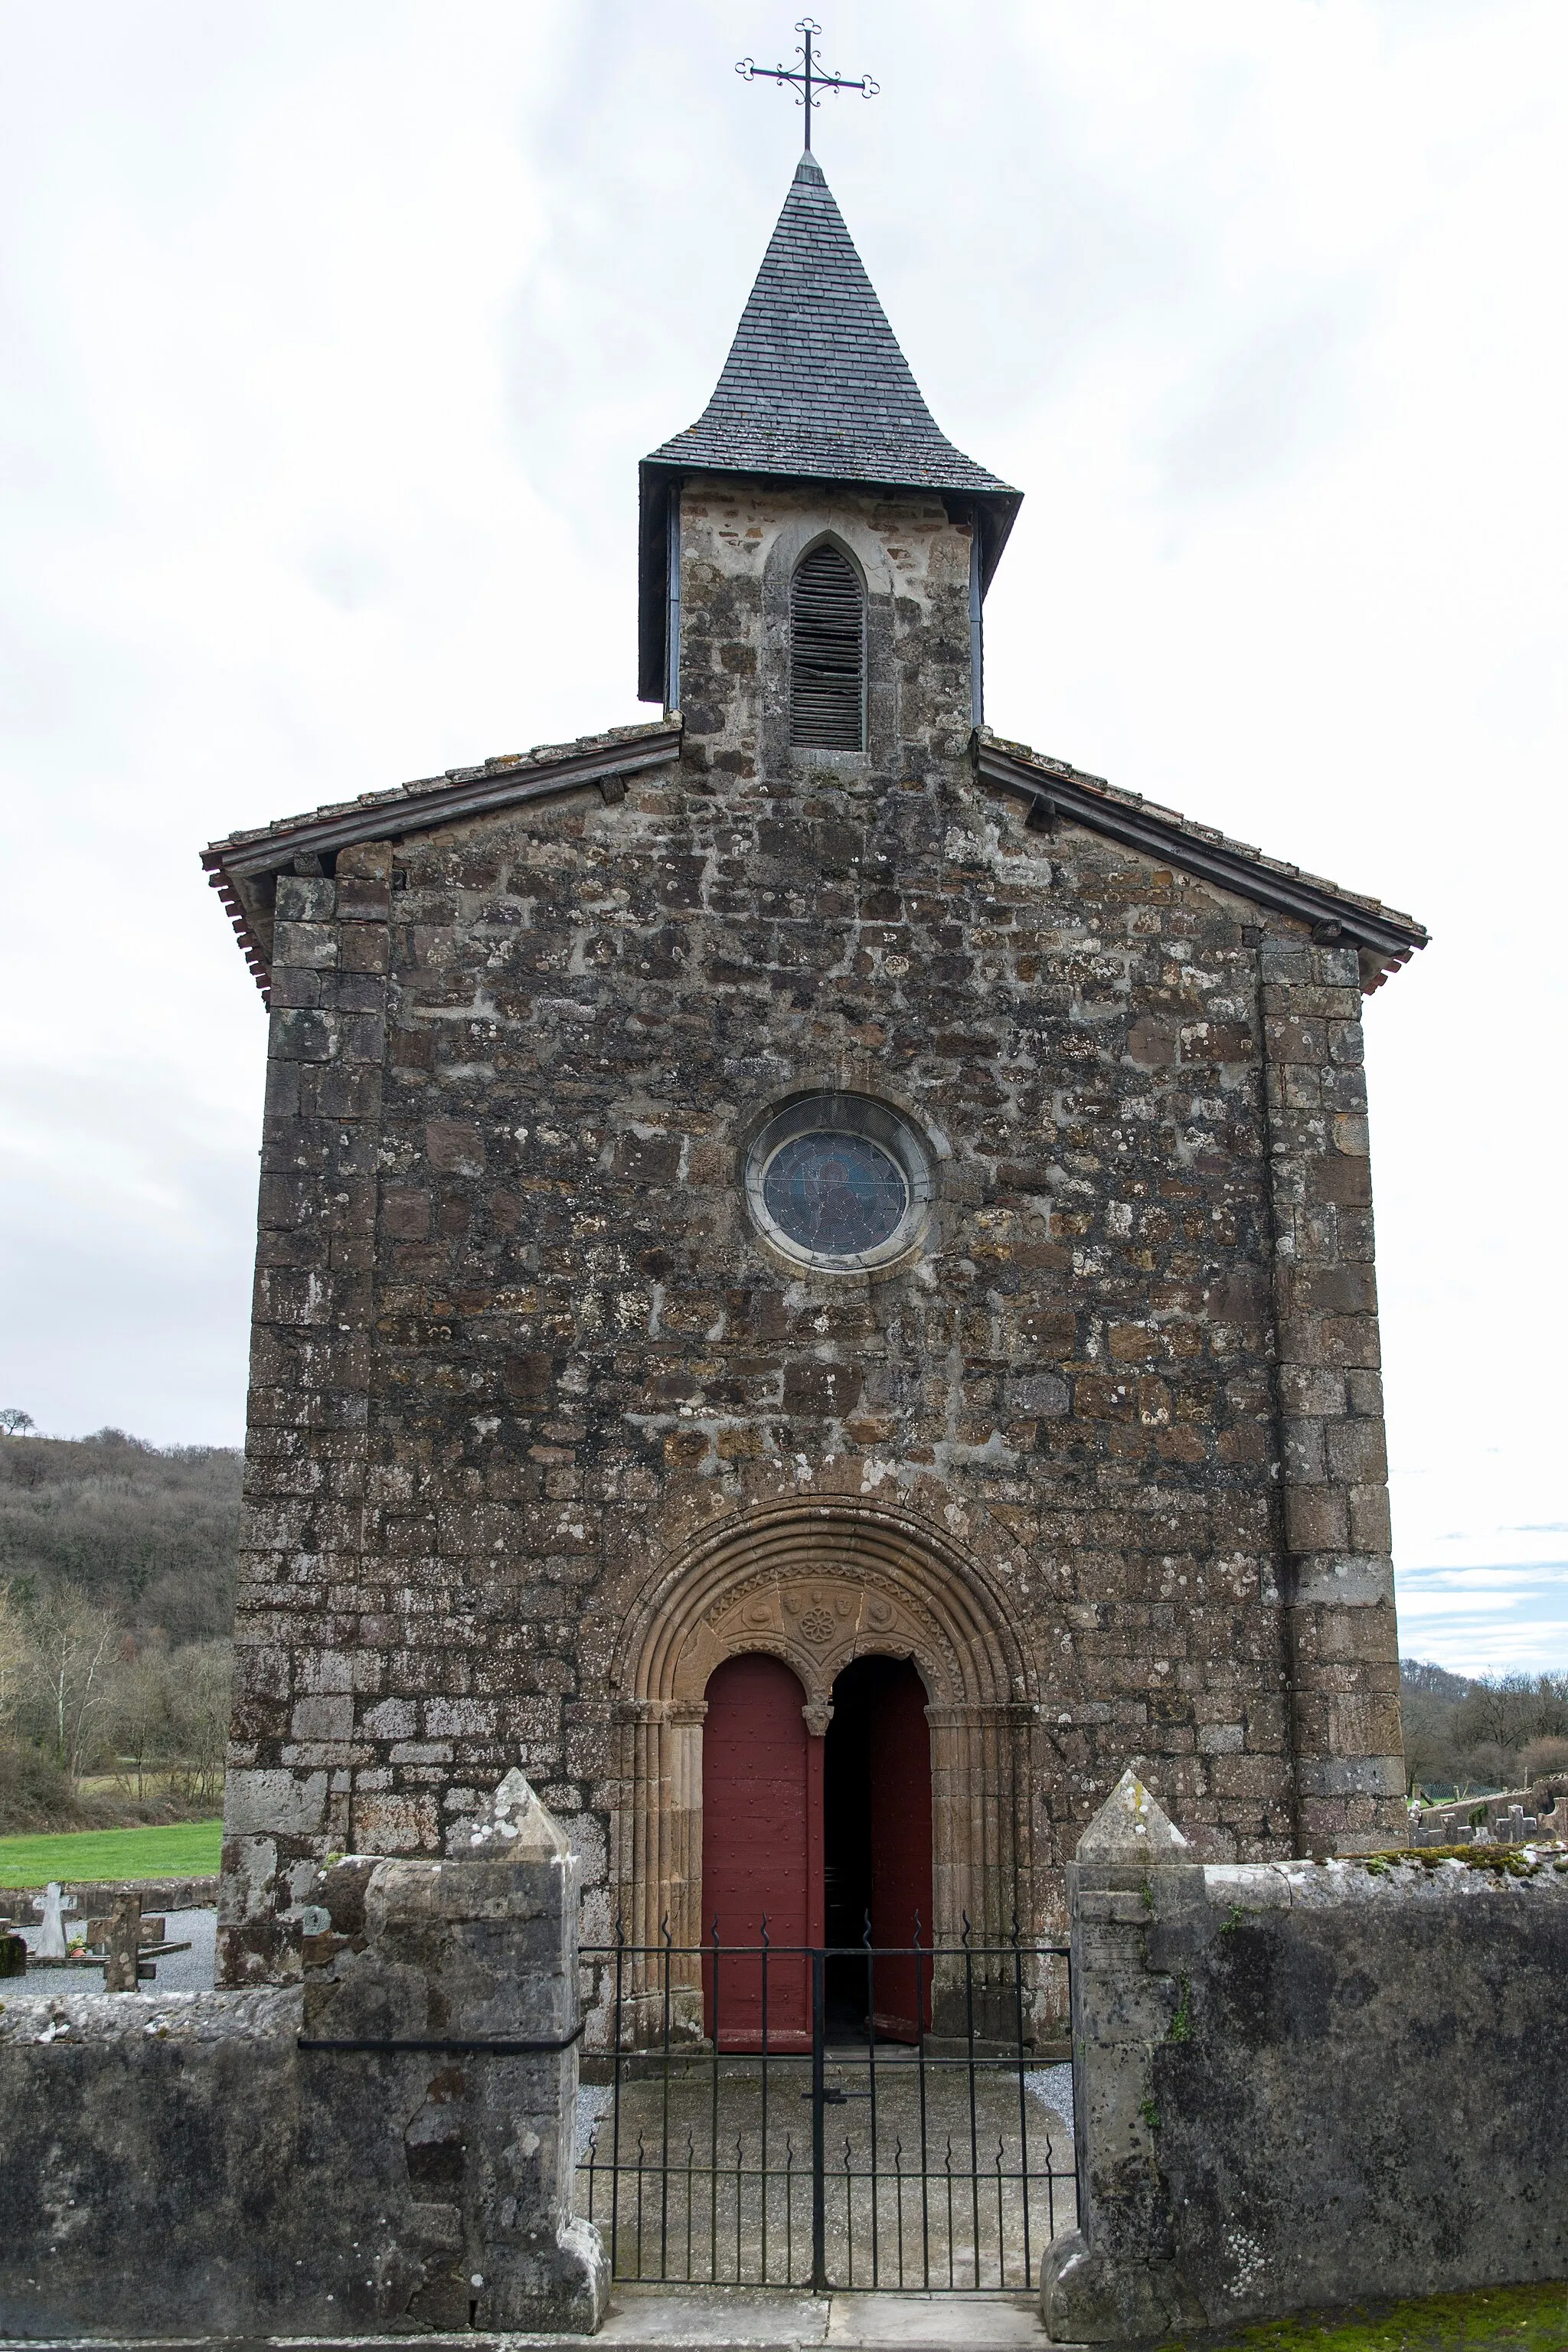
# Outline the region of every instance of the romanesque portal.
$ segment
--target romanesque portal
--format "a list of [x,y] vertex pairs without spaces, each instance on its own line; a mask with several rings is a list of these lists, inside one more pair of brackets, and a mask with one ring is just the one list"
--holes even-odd
[[[997,1592],[974,1562],[891,1511],[805,1507],[761,1512],[693,1549],[660,1577],[627,1625],[623,1650],[629,1695],[619,1703],[617,1915],[631,1946],[654,1954],[664,1937],[690,1949],[719,1930],[724,1942],[755,1942],[766,1911],[774,1940],[807,1944],[858,1942],[868,1916],[878,1945],[958,1944],[965,1934],[988,1949],[1037,1915],[1030,1878],[1035,1673]],[[698,1978],[689,1965],[680,1977],[689,2001]]]

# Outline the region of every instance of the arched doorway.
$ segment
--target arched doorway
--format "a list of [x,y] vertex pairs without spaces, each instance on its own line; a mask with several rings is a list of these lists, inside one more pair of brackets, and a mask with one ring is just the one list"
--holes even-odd
[[[857,1947],[868,1936],[872,1948],[908,1948],[919,1939],[929,1952],[932,1937],[932,1802],[931,1739],[925,1688],[912,1661],[869,1653],[842,1669],[833,1685],[833,1715],[823,1741],[825,1903],[826,1942],[831,1947]],[[912,2042],[931,2021],[931,1970],[912,1958],[860,1960],[842,1956],[828,1961],[826,1990],[830,2021],[863,2032],[868,2018],[879,2036]]]
[[[805,1728],[818,1751],[834,1716],[835,1685],[847,1668],[869,1654],[910,1663],[925,1690],[931,1782],[931,1936],[952,1954],[969,1925],[979,1953],[1004,1948],[1015,1916],[1029,1927],[1036,1918],[1032,1849],[1036,1669],[1004,1595],[980,1561],[929,1520],[875,1499],[837,1497],[785,1501],[728,1517],[650,1575],[623,1622],[611,1677],[616,1688],[617,1749],[611,1807],[616,1908],[626,1945],[625,1995],[639,2008],[637,2032],[658,2035],[668,2006],[677,2033],[696,2040],[703,2032],[700,1949],[710,1935],[712,1910],[704,1888],[705,1788],[716,1787],[709,1730],[710,1686],[721,1666],[740,1656],[766,1655],[788,1668],[804,1696]],[[1014,1972],[1005,1958],[976,1960],[975,1984],[996,1970],[1010,2000]],[[954,1964],[938,1961],[934,2005],[940,2016]]]

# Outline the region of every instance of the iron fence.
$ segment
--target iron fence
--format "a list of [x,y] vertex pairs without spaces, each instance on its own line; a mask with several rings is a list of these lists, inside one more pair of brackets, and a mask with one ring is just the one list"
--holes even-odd
[[975,2292],[1032,2287],[1045,2245],[1075,2217],[1071,2137],[1041,2020],[1066,2009],[1068,1948],[1011,1937],[1004,1943],[891,1947],[773,1945],[764,1927],[758,1944],[636,1947],[623,1940],[583,1950],[603,2003],[584,2054],[577,2208],[605,2232],[616,2277],[623,2281]]

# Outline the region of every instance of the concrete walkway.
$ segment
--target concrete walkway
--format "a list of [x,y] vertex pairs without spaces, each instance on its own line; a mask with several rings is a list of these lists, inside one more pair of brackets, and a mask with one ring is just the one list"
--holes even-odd
[[[825,2297],[763,2290],[616,2288],[609,2317],[598,2336],[530,2334],[462,2335],[465,2352],[582,2352],[590,2346],[624,2352],[1052,2352],[1031,2296],[994,2294],[921,2295],[837,2294]],[[71,2337],[69,2352],[353,2352],[409,2338],[192,2338],[127,2345],[125,2339]],[[0,2352],[51,2352],[41,2338],[22,2345],[0,2338]]]
[[925,2294],[837,2293],[826,2296],[743,2289],[616,2287],[608,2321],[595,2338],[521,2336],[507,2339],[509,2350],[570,2343],[619,2347],[617,2352],[675,2352],[675,2347],[701,2347],[704,2352],[806,2352],[806,2347],[828,2347],[830,2352],[873,2352],[873,2347],[931,2348],[933,2352],[1017,2352],[1017,2347],[1047,2346],[1035,2297],[1018,2294]]

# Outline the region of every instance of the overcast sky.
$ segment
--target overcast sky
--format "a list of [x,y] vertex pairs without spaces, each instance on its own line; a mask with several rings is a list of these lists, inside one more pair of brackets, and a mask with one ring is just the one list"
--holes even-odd
[[[635,462],[704,405],[795,166],[801,119],[784,92],[735,78],[738,55],[775,63],[796,37],[779,0],[0,0],[0,705],[4,1306],[0,1395],[58,1434],[115,1423],[158,1442],[240,1440],[265,1016],[195,854],[209,837],[403,779],[652,715],[635,700]],[[826,16],[823,61],[882,89],[823,106],[816,151],[939,425],[1027,497],[988,604],[988,718],[1009,734],[1422,917],[1435,943],[1366,1007],[1403,1647],[1463,1668],[1568,1664],[1568,1497],[1563,1473],[1563,585],[1568,9],[1554,0],[847,0]]]

